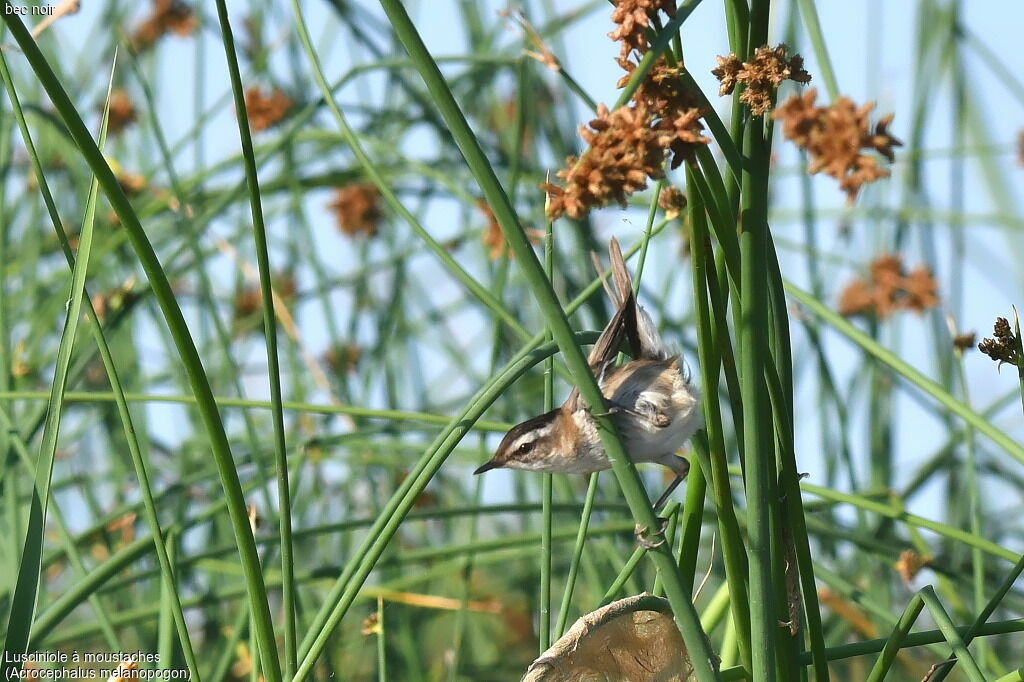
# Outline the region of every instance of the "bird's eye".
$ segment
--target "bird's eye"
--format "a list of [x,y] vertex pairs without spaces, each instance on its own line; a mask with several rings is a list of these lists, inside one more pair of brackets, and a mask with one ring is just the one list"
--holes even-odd
[[528,454],[534,447],[534,441],[528,441],[520,445],[518,449],[518,454],[523,455]]

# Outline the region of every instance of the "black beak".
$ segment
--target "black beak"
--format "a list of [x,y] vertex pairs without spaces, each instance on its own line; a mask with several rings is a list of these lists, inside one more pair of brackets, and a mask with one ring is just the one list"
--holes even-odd
[[496,468],[500,468],[500,464],[496,463],[494,459],[492,459],[479,467],[472,473],[475,475],[481,474],[483,473]]

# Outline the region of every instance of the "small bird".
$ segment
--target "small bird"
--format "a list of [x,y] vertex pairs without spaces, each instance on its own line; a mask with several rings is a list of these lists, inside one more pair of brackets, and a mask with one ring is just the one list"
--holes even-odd
[[[616,430],[633,461],[659,463],[676,473],[676,478],[657,504],[658,509],[689,471],[689,461],[674,454],[702,425],[699,390],[691,383],[689,374],[681,358],[667,349],[647,312],[636,301],[632,291],[632,283],[617,242],[613,237],[609,246],[615,291],[605,288],[618,308],[592,349],[588,361],[598,380]],[[591,473],[611,468],[611,463],[604,449],[590,411],[581,401],[578,390],[574,388],[564,403],[556,409],[518,424],[505,435],[493,457],[473,472],[479,474],[498,467],[550,473]],[[614,363],[624,337],[629,340],[634,359],[616,367]]]

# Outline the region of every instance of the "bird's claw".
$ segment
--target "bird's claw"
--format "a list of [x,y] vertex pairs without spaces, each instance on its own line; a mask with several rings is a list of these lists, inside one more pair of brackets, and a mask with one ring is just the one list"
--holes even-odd
[[664,533],[668,524],[668,520],[664,518],[658,518],[658,529],[652,533],[650,528],[641,526],[637,524],[634,530],[634,534],[637,541],[638,545],[648,550],[653,550],[665,544],[665,540]]
[[603,418],[604,417],[610,417],[621,412],[621,408],[614,406],[609,406],[605,411],[601,412],[593,412],[589,407],[585,408],[594,416]]

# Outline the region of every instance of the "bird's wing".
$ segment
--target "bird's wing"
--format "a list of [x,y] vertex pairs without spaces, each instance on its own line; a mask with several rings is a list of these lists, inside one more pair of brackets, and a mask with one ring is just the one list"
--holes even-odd
[[[634,312],[632,316],[632,324],[626,329],[634,359],[666,360],[673,355],[665,344],[652,320],[644,308],[634,300]],[[627,269],[617,240],[612,238],[609,248],[613,277],[617,289],[618,301],[633,297],[631,279]]]
[[[632,292],[631,279],[623,259],[617,240],[611,239],[610,250],[613,280],[616,288],[612,291],[605,282],[605,287],[616,306],[616,311],[603,330],[593,347],[588,357],[588,363],[596,376],[600,379],[608,368],[614,363],[624,338],[628,338],[634,356],[639,358],[642,351],[642,338],[638,331],[637,305]],[[565,404],[572,410],[579,408],[579,391],[574,386]]]

